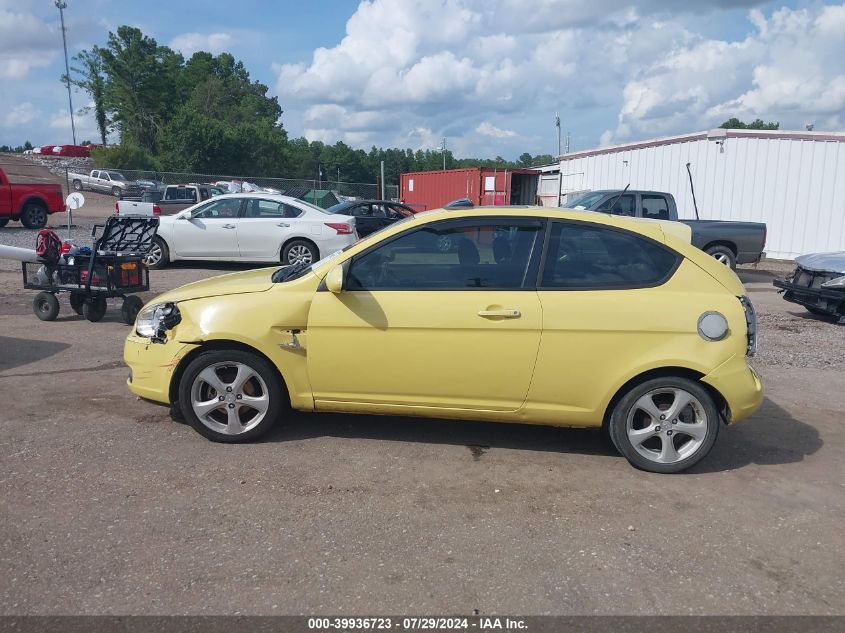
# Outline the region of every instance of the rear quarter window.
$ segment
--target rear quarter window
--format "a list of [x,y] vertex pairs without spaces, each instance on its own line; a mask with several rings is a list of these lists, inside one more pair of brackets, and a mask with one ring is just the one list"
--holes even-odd
[[541,278],[541,287],[551,289],[575,289],[586,290],[623,289],[653,287],[665,283],[674,273],[682,259],[680,255],[664,245],[650,239],[625,230],[572,222],[554,222],[552,228]]

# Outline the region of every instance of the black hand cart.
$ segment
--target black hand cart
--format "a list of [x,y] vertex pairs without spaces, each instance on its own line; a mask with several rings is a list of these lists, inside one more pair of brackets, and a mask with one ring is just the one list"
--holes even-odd
[[[135,293],[149,291],[149,272],[143,259],[150,249],[160,221],[157,217],[110,216],[104,225],[95,225],[91,231],[95,241],[90,254],[74,254],[60,255],[61,242],[52,231],[44,230],[39,234],[37,249],[39,262],[22,262],[24,289],[40,290],[33,302],[33,311],[38,318],[49,322],[57,318],[60,307],[57,294],[65,292],[70,293],[70,304],[73,310],[92,322],[101,321],[107,310],[106,298],[123,297],[122,319],[131,326],[144,303]],[[98,229],[103,232],[97,237]]]

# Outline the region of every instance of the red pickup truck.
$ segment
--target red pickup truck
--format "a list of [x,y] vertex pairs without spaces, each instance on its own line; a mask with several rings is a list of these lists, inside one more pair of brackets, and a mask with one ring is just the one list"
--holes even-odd
[[4,226],[11,220],[20,221],[26,228],[35,229],[41,228],[46,225],[49,214],[65,211],[62,188],[60,184],[38,183],[10,182],[4,170],[0,167],[0,227]]

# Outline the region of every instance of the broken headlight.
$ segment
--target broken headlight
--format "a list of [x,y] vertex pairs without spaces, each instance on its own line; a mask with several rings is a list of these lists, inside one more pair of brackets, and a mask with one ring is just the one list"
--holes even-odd
[[136,321],[135,330],[138,335],[143,337],[150,338],[155,342],[164,342],[166,331],[173,328],[182,320],[176,303],[161,303],[159,304],[153,304],[144,308],[138,315]]
[[821,284],[822,289],[823,288],[841,289],[845,290],[845,275],[835,278]]

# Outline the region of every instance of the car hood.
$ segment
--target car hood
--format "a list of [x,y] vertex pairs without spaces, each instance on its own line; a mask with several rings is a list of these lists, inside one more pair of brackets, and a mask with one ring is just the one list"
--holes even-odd
[[845,274],[845,250],[840,252],[807,254],[800,256],[795,259],[796,264],[807,270],[819,272],[833,272],[841,274]]
[[170,302],[181,302],[209,297],[268,291],[274,285],[271,279],[271,275],[278,267],[273,268],[265,268],[228,274],[188,284],[162,294],[155,299],[155,303]]

